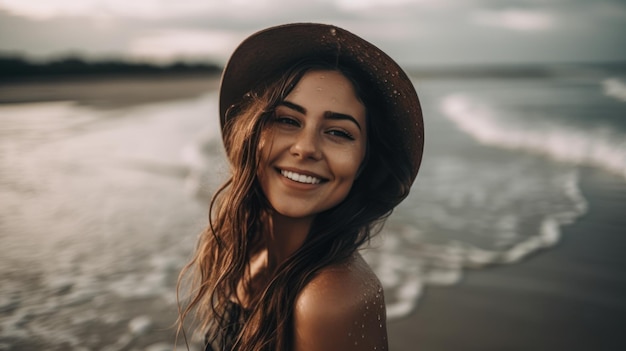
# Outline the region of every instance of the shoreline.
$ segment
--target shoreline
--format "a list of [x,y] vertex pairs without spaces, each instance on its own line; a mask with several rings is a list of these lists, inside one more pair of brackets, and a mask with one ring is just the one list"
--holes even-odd
[[193,98],[219,88],[220,75],[207,73],[199,74],[182,74],[138,75],[80,76],[54,77],[43,77],[39,79],[29,79],[0,82],[0,104],[32,103],[64,101],[71,101],[78,104],[104,108],[126,107],[148,103]]
[[514,350],[616,350],[626,348],[626,340],[622,329],[626,322],[626,278],[623,273],[626,269],[626,237],[619,231],[626,227],[626,221],[620,209],[626,199],[626,185],[622,178],[597,169],[582,168],[579,187],[589,204],[589,211],[572,224],[562,227],[562,237],[555,247],[535,254],[519,263],[466,271],[460,284],[449,287],[428,286],[412,315],[389,323],[390,349],[395,351]]

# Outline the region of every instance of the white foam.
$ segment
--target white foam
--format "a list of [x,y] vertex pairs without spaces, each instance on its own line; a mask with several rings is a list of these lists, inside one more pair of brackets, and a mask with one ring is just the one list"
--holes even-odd
[[529,124],[515,125],[502,119],[488,106],[463,94],[453,94],[445,97],[441,103],[441,109],[444,115],[456,124],[458,128],[467,133],[483,144],[510,149],[523,150],[545,155],[559,161],[571,163],[596,166],[626,177],[626,136],[612,130],[607,127],[600,127],[584,130],[562,125],[550,125],[548,121],[537,126],[533,126]]
[[[415,310],[424,289],[427,285],[448,286],[457,284],[461,281],[464,269],[477,269],[498,264],[509,264],[518,262],[534,252],[551,247],[557,243],[561,234],[561,223],[556,216],[544,219],[538,235],[529,237],[506,250],[500,251],[482,249],[465,242],[453,241],[440,245],[424,243],[419,250],[409,257],[392,250],[378,248],[377,253],[365,255],[366,259],[373,267],[386,290],[387,317],[391,320],[405,317]],[[378,255],[378,259],[371,257]]]
[[[206,204],[191,199],[181,190],[183,178],[209,159],[203,154],[207,139],[220,140],[219,124],[209,111],[217,111],[216,98],[210,94],[196,99],[169,101],[157,104],[107,110],[96,110],[71,103],[12,104],[0,107],[0,155],[2,212],[0,216],[4,231],[15,235],[0,237],[0,243],[3,248],[0,285],[0,339],[39,340],[51,348],[79,349],[83,347],[125,349],[150,325],[158,325],[168,318],[153,310],[146,310],[144,302],[175,311],[175,285],[177,273],[186,262],[195,242],[195,236],[205,224]],[[114,328],[129,327],[127,331],[111,339],[110,333],[89,333],[101,326]],[[190,143],[199,148],[197,160],[185,159],[185,149]],[[137,315],[149,316],[152,320],[133,319]],[[136,307],[131,301],[142,301]]]
[[[189,170],[186,177],[184,188],[187,194],[196,197],[209,198],[213,191],[219,186],[226,176],[228,166],[222,144],[220,123],[218,118],[215,115],[214,118],[208,118],[205,125],[196,134],[181,150],[181,161],[186,165]],[[205,96],[206,104],[205,109],[208,111],[217,111],[217,93],[212,93]]]
[[424,290],[429,286],[450,286],[459,283],[466,269],[479,269],[493,265],[517,263],[533,253],[553,246],[559,241],[563,224],[570,223],[586,211],[586,203],[578,187],[578,173],[574,167],[555,164],[540,157],[530,157],[517,153],[513,155],[505,151],[484,160],[461,156],[431,158],[428,165],[421,172],[420,181],[390,219],[382,235],[382,242],[373,241],[374,250],[367,250],[364,255],[379,277],[385,289],[388,319],[403,318],[415,309]]
[[153,326],[153,322],[151,318],[147,316],[139,316],[132,319],[128,324],[128,329],[132,335],[143,335],[149,332]]
[[602,83],[604,94],[615,99],[626,102],[626,84],[617,78],[608,78],[604,80],[603,79]]
[[387,319],[396,319],[407,315],[414,310],[423,289],[423,283],[417,277],[413,276],[407,279],[397,291],[394,297],[395,302],[387,303],[386,307]]

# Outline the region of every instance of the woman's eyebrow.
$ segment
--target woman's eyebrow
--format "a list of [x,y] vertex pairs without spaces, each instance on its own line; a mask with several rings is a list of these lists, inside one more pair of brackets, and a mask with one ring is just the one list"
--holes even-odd
[[[337,120],[347,120],[353,122],[357,126],[359,130],[363,130],[358,122],[353,116],[346,114],[336,112],[328,111],[324,112],[324,118],[328,119]],[[278,104],[280,105],[285,106],[298,112],[302,114],[306,114],[307,110],[302,106],[286,100],[284,100]]]
[[280,105],[278,106],[282,105],[294,110],[302,114],[306,114],[306,109],[303,107],[294,103],[289,101],[284,100],[278,104]]
[[361,132],[361,127],[357,120],[353,117],[350,115],[329,111],[328,111],[324,113],[324,117],[327,119],[338,120],[345,120],[352,121],[357,127]]

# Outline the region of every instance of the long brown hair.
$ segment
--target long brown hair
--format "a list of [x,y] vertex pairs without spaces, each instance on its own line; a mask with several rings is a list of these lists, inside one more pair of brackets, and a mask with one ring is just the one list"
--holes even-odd
[[[211,202],[208,228],[201,234],[194,257],[184,268],[179,278],[178,292],[187,273],[192,273],[190,296],[184,308],[180,307],[179,330],[188,314],[194,311],[200,330],[209,330],[208,335],[217,336],[233,330],[232,350],[252,351],[263,350],[288,350],[291,346],[293,309],[297,295],[320,269],[348,258],[377,231],[396,205],[408,195],[411,182],[411,172],[409,156],[392,132],[398,130],[391,118],[386,118],[382,93],[374,90],[366,74],[333,59],[315,58],[296,63],[286,72],[253,90],[228,111],[227,123],[223,127],[223,139],[231,167],[231,176],[216,192]],[[261,292],[257,291],[242,321],[232,321],[226,306],[237,299],[237,287],[249,274],[249,259],[261,250],[271,208],[267,203],[257,179],[257,169],[261,159],[261,150],[265,142],[263,133],[271,122],[274,108],[286,97],[306,72],[321,69],[339,71],[352,81],[357,95],[366,107],[368,130],[367,155],[359,175],[345,200],[335,207],[317,215],[303,245],[277,268]],[[241,323],[241,328],[233,328],[232,322]]]

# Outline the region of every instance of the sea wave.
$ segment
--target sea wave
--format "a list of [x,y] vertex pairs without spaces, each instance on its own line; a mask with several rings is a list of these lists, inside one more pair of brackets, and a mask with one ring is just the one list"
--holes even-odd
[[603,90],[605,95],[616,99],[622,101],[626,102],[626,84],[617,78],[608,78],[602,81]]
[[[555,198],[551,194],[560,194],[561,198],[548,205],[545,200],[533,197],[519,199],[520,192],[515,191],[502,197],[497,190],[486,195],[484,202],[505,202],[520,206],[519,201],[533,206],[522,205],[514,211],[512,207],[499,212],[478,203],[474,206],[482,208],[482,214],[475,212],[471,205],[461,215],[447,212],[443,201],[433,201],[433,195],[421,193],[422,201],[429,201],[429,208],[439,208],[441,216],[431,217],[432,211],[421,210],[415,213],[413,223],[400,223],[393,217],[383,233],[383,239],[376,239],[372,244],[373,249],[364,251],[364,256],[379,277],[386,291],[387,315],[390,320],[405,317],[416,309],[424,289],[428,286],[450,286],[459,283],[467,269],[478,269],[493,265],[517,263],[533,253],[552,247],[561,239],[561,227],[572,222],[587,210],[587,204],[578,187],[578,172],[571,170],[557,173],[547,182],[555,185],[548,197]],[[487,236],[490,245],[477,245],[476,230],[483,230],[478,235]],[[460,223],[453,229],[455,236],[444,235],[451,220]],[[522,209],[535,207],[543,203],[541,214],[531,215],[532,209]],[[452,195],[456,192],[453,187],[446,192]],[[507,245],[497,245],[502,241],[507,241]]]
[[586,129],[556,123],[550,124],[549,120],[539,124],[534,124],[520,119],[513,123],[501,116],[487,104],[462,93],[448,95],[442,99],[440,107],[443,114],[460,129],[484,144],[509,149],[523,150],[547,156],[559,161],[582,165],[595,166],[626,177],[626,135],[607,126],[600,125]]

